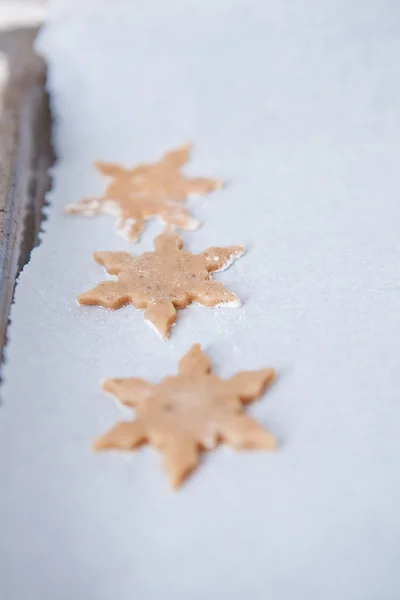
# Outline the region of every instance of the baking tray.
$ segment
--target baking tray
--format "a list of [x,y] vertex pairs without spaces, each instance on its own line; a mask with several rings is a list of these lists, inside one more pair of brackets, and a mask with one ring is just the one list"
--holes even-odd
[[8,322],[8,316],[16,279],[21,268],[28,262],[31,250],[37,243],[43,214],[42,210],[45,199],[45,194],[50,185],[49,168],[54,160],[50,139],[51,123],[48,99],[45,87],[46,78],[44,61],[36,54],[33,46],[38,29],[23,29],[0,34],[0,50],[7,55],[9,66],[9,77],[3,99],[3,110],[0,124],[1,132],[0,155],[1,159],[0,176],[0,353],[2,357]]

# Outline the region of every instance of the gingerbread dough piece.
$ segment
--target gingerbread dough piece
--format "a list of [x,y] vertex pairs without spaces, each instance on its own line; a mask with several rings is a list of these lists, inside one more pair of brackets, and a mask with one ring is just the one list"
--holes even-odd
[[198,465],[200,452],[214,448],[220,443],[226,443],[238,450],[247,449],[274,449],[276,445],[274,437],[243,411],[243,406],[250,403],[260,396],[275,377],[275,371],[270,368],[254,371],[242,371],[226,381],[212,374],[210,362],[196,343],[179,363],[179,375],[165,378],[158,386],[137,378],[109,379],[104,382],[103,389],[114,396],[124,405],[136,410],[136,419],[130,422],[121,422],[94,443],[95,450],[113,449],[132,450],[145,443],[151,445],[162,453],[167,474],[173,487],[178,487],[189,473]]
[[117,276],[118,281],[106,281],[79,296],[78,303],[84,305],[96,305],[111,309],[117,309],[130,302],[136,309],[145,309],[144,318],[154,326],[162,338],[167,339],[171,326],[176,322],[176,309],[182,309],[195,302],[207,307],[227,306],[232,307],[240,307],[240,300],[235,294],[227,290],[221,283],[211,280],[210,274],[227,268],[231,263],[242,255],[245,250],[240,246],[222,248],[212,247],[197,255],[182,250],[182,239],[175,233],[169,229],[155,239],[155,250],[136,257],[126,252],[95,252],[94,257],[97,262],[105,266],[108,273]]
[[86,216],[93,216],[103,213],[115,215],[117,219],[116,229],[124,237],[131,241],[136,241],[143,228],[145,219],[159,215],[166,224],[189,230],[197,229],[198,222],[191,218],[187,209],[182,203],[190,195],[202,196],[214,190],[222,187],[222,181],[215,179],[186,177],[180,170],[186,164],[189,158],[190,144],[177,149],[165,153],[159,161],[153,164],[143,164],[131,169],[127,169],[115,164],[96,162],[96,168],[104,175],[112,179],[102,197],[95,199],[84,199],[75,205],[68,206],[65,211],[69,214],[78,214]]

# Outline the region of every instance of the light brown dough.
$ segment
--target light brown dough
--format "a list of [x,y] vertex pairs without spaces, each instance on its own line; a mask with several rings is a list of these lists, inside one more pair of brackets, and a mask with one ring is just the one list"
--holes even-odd
[[270,368],[254,371],[239,372],[226,382],[211,373],[211,363],[196,343],[179,363],[179,375],[165,378],[160,384],[153,385],[139,378],[107,379],[103,385],[104,390],[112,394],[124,405],[136,410],[136,419],[129,422],[121,422],[94,442],[94,450],[111,449],[132,450],[145,443],[151,445],[162,453],[166,472],[173,487],[178,487],[184,479],[198,464],[200,452],[213,449],[220,443],[226,443],[239,450],[256,448],[270,450],[276,447],[275,438],[252,418],[243,412],[243,406],[250,403],[260,396],[275,377],[275,371]]
[[235,294],[227,290],[221,283],[211,280],[210,273],[225,269],[245,252],[242,246],[235,246],[223,248],[212,247],[197,255],[182,250],[182,239],[170,229],[158,236],[155,241],[155,250],[136,257],[126,252],[95,252],[94,257],[99,264],[104,265],[108,273],[117,276],[118,281],[104,281],[94,288],[78,296],[78,303],[85,305],[96,305],[111,309],[117,309],[130,302],[136,309],[145,309],[144,318],[152,324],[163,338],[167,339],[171,326],[176,322],[176,309],[182,309],[195,302],[208,307],[225,306],[240,307],[240,301]]
[[159,161],[152,164],[143,164],[131,169],[127,169],[115,164],[96,162],[96,168],[105,176],[112,177],[103,197],[91,199],[86,198],[75,204],[65,208],[66,213],[93,216],[103,213],[115,215],[117,219],[117,231],[124,237],[131,241],[136,241],[144,226],[145,219],[156,216],[161,217],[166,224],[171,225],[184,229],[196,229],[198,224],[190,215],[183,203],[191,194],[201,196],[222,187],[222,181],[215,179],[186,177],[180,170],[186,164],[189,158],[190,144],[165,153]]

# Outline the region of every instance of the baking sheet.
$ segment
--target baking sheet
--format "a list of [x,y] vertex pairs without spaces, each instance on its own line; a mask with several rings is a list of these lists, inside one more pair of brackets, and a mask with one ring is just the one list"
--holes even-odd
[[[3,599],[111,600],[118,598],[232,599],[393,600],[399,597],[400,408],[398,383],[400,308],[400,219],[399,8],[395,2],[256,0],[115,2],[53,3],[39,46],[49,61],[58,159],[43,240],[20,277],[13,309],[0,415],[1,540],[0,585]],[[241,310],[194,307],[181,312],[170,341],[163,344],[131,306],[114,312],[76,306],[76,295],[105,278],[90,256],[94,250],[149,250],[159,225],[149,226],[139,245],[131,246],[114,234],[112,218],[87,219],[62,216],[63,205],[102,191],[102,183],[90,165],[95,158],[128,164],[155,159],[165,149],[189,140],[196,142],[188,173],[226,178],[227,189],[189,204],[204,226],[196,233],[184,235],[186,247],[197,252],[211,245],[245,244],[249,252],[230,269],[216,276],[243,299]],[[156,381],[176,370],[178,360],[193,342],[201,342],[221,377],[242,369],[276,366],[280,380],[251,411],[281,439],[279,453],[236,453],[224,448],[204,458],[204,464],[178,493],[170,492],[155,453],[147,449],[132,455],[90,454],[90,441],[124,415],[98,387],[102,377],[134,375]]]
[[45,62],[33,52],[33,44],[37,33],[36,29],[20,29],[7,32],[0,32],[0,53],[6,65],[7,77],[4,88],[0,90],[0,289],[0,362],[2,362],[2,353],[16,278],[22,266],[28,261],[31,249],[36,245],[36,240],[41,221],[41,210],[44,200],[44,196],[49,187],[48,167],[52,162],[50,143],[50,121],[47,99],[44,87],[45,71]]

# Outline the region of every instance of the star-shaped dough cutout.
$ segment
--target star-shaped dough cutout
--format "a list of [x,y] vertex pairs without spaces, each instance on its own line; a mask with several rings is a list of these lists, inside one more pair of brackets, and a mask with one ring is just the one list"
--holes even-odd
[[96,167],[103,175],[112,178],[103,196],[99,198],[85,198],[76,204],[66,207],[66,213],[87,216],[93,216],[103,213],[117,216],[116,230],[124,237],[130,241],[136,241],[143,228],[146,219],[158,216],[167,224],[184,229],[192,230],[198,228],[198,222],[191,217],[187,208],[183,205],[183,201],[192,195],[202,196],[223,186],[221,180],[197,177],[186,177],[181,170],[189,159],[190,144],[165,153],[158,162],[140,165],[131,169],[127,169],[116,164],[96,162]]
[[195,302],[207,307],[240,307],[240,300],[235,294],[227,290],[221,283],[211,280],[211,273],[228,268],[232,262],[241,256],[245,250],[241,246],[223,247],[212,247],[197,255],[182,250],[182,239],[170,229],[157,236],[155,243],[155,250],[136,257],[126,252],[94,252],[94,260],[105,267],[107,273],[117,276],[117,281],[104,281],[94,288],[81,294],[78,298],[78,303],[82,305],[95,305],[110,309],[118,309],[130,302],[136,309],[145,309],[144,318],[153,326],[163,339],[167,339],[171,326],[175,323],[177,315],[176,309],[182,309]]
[[153,385],[139,378],[107,379],[103,385],[104,390],[112,394],[124,405],[136,410],[136,419],[129,422],[120,422],[107,433],[95,440],[94,450],[114,449],[132,450],[146,443],[162,452],[166,472],[173,487],[178,487],[189,473],[198,465],[200,452],[214,448],[221,443],[226,443],[238,450],[247,449],[273,450],[276,446],[275,438],[252,418],[243,412],[243,406],[250,403],[260,396],[275,377],[275,371],[270,368],[254,371],[242,371],[225,381],[211,373],[211,363],[196,343],[179,363],[179,375],[165,378],[160,384]]

